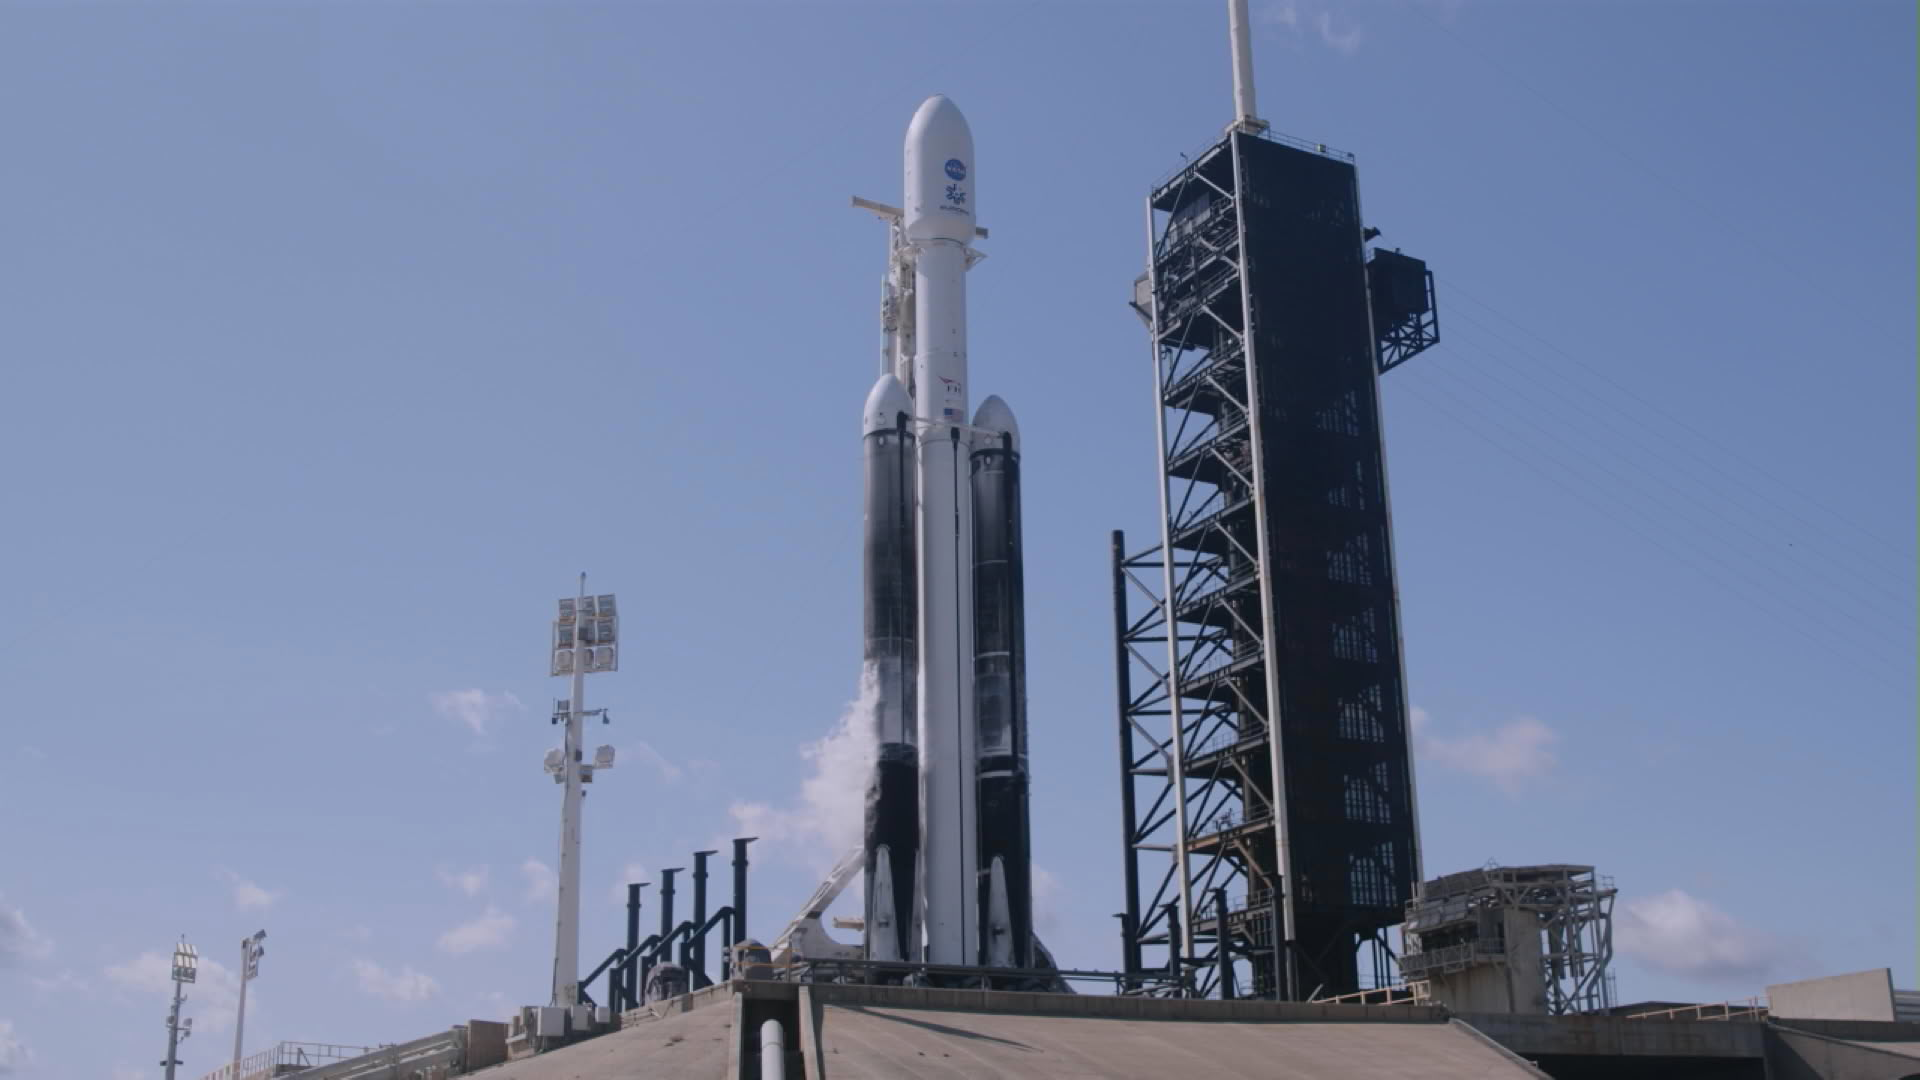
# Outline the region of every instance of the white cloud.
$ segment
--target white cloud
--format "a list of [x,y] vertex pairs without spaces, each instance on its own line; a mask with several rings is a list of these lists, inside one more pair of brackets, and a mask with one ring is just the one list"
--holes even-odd
[[113,1080],[151,1080],[150,1071],[116,1063],[113,1069]]
[[32,927],[21,908],[13,907],[0,903],[0,968],[19,967],[30,961],[46,958],[54,950],[52,941]]
[[451,871],[443,867],[436,868],[436,875],[442,884],[460,891],[469,897],[475,896],[486,889],[489,877],[489,866],[483,865],[474,869],[458,872]]
[[681,768],[672,762],[645,741],[639,741],[626,751],[630,758],[635,758],[651,766],[658,774],[663,781],[670,783],[679,781],[683,773]]
[[1322,44],[1345,56],[1352,56],[1360,49],[1365,37],[1365,27],[1350,15],[1350,6],[1332,0],[1276,0],[1260,9],[1256,22],[1261,25],[1279,27],[1289,48],[1299,49],[1305,33],[1309,26]]
[[357,958],[352,965],[362,991],[371,996],[391,1001],[404,1002],[423,1001],[436,995],[439,990],[438,982],[426,974],[414,971],[411,967],[403,967],[399,972],[390,972],[370,960]]
[[1278,0],[1278,2],[1270,4],[1261,9],[1259,16],[1260,21],[1292,28],[1297,26],[1299,18],[1298,6],[1295,0]]
[[1508,794],[1518,794],[1528,783],[1551,772],[1557,761],[1550,747],[1559,738],[1553,730],[1535,718],[1523,716],[1488,733],[1473,733],[1451,738],[1433,734],[1430,716],[1417,706],[1410,709],[1410,724],[1418,757],[1441,767],[1483,777]]
[[1460,13],[1466,5],[1467,0],[1415,0],[1415,7],[1429,7],[1436,11],[1441,23],[1448,24],[1455,22]]
[[[1323,42],[1344,55],[1352,56],[1360,48],[1365,32],[1359,23],[1348,20],[1336,20],[1331,11],[1323,10],[1317,14],[1316,26]],[[1336,28],[1336,21],[1345,23],[1344,28]]]
[[33,1057],[32,1052],[15,1035],[13,1022],[9,1020],[0,1020],[0,1075],[10,1075],[29,1064]]
[[637,861],[627,862],[612,884],[611,893],[614,903],[619,906],[624,906],[627,898],[627,884],[646,881],[646,872],[643,864]]
[[342,936],[351,940],[362,942],[370,940],[372,933],[371,929],[363,924],[357,924],[341,931]]
[[802,781],[798,802],[780,809],[763,802],[734,802],[729,808],[738,835],[758,835],[764,846],[775,848],[823,873],[862,842],[866,789],[876,750],[874,739],[874,711],[877,701],[877,684],[870,672],[862,678],[859,696],[847,705],[835,729],[824,738],[801,747],[800,756],[812,772]]
[[439,715],[460,721],[477,737],[486,737],[497,720],[502,720],[514,714],[524,711],[524,706],[514,693],[504,691],[495,693],[476,688],[442,692],[431,695],[432,706]]
[[1058,877],[1037,864],[1030,864],[1031,879],[1030,886],[1034,930],[1050,932],[1060,926],[1060,906],[1064,896],[1064,889]]
[[1615,937],[1619,950],[1650,969],[1678,976],[1725,982],[1751,984],[1778,966],[1788,949],[1781,941],[1743,924],[1706,901],[1676,889],[1652,896],[1627,902],[1615,921]]
[[216,874],[228,882],[233,888],[233,900],[238,911],[265,910],[284,895],[284,891],[270,890],[242,877],[233,871],[225,868],[216,868]]
[[89,989],[88,983],[70,971],[63,971],[51,978],[30,977],[29,982],[34,987],[38,1000],[67,992],[79,992],[83,993]]
[[438,945],[441,950],[455,954],[462,954],[479,949],[503,946],[516,923],[513,917],[490,905],[482,915],[468,922],[452,928],[439,938]]
[[537,902],[552,898],[556,895],[557,885],[557,878],[553,869],[543,862],[535,858],[530,857],[521,864],[521,870],[528,883],[527,902]]
[[[208,957],[206,950],[201,949],[196,980],[192,989],[196,1033],[230,1030],[237,1009],[238,981],[233,970]],[[168,953],[147,950],[125,964],[109,966],[103,970],[106,980],[118,989],[130,992],[143,1002],[151,1000],[157,1009],[172,993],[170,949]],[[259,992],[257,982],[249,994],[250,1006]]]

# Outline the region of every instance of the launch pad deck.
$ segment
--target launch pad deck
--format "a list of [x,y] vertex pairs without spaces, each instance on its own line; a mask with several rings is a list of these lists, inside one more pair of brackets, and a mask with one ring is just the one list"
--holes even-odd
[[760,1075],[757,1034],[764,1019],[781,1019],[790,1034],[788,1078],[1162,1077],[1202,1071],[1315,1079],[1363,1075],[1417,1075],[1436,1078],[1525,1078],[1545,1075],[1436,1007],[1339,1005],[1127,997],[738,980],[625,1014],[619,1032],[479,1073],[491,1080],[608,1080],[647,1077],[754,1080]]

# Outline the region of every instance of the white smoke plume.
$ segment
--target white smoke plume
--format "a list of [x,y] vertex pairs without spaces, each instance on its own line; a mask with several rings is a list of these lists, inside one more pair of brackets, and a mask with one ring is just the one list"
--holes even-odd
[[822,739],[802,746],[798,754],[808,767],[796,802],[781,808],[762,802],[735,801],[728,809],[736,824],[736,835],[760,836],[763,850],[773,849],[782,857],[823,873],[863,841],[866,790],[876,754],[875,713],[878,697],[877,681],[870,669],[862,675],[858,697],[847,705],[833,731]]
[[1797,959],[1795,946],[1739,921],[1711,903],[1677,888],[1659,894],[1627,900],[1616,923],[1619,950],[1648,968],[1665,974],[1737,985],[1752,985],[1773,971]]

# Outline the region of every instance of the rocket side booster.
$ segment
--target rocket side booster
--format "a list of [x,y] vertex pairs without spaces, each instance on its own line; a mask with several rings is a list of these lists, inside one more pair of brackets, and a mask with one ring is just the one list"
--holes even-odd
[[979,818],[978,895],[982,963],[991,967],[1032,968],[1029,790],[1025,682],[1023,560],[1021,544],[1018,431],[1011,411],[997,395],[986,398],[974,420],[974,447],[971,457],[971,495],[973,503],[974,663]]
[[869,959],[888,961],[917,961],[920,941],[917,882],[920,841],[916,623],[917,597],[915,504],[916,470],[911,400],[897,378],[886,373],[869,394],[863,417],[865,492],[863,563],[864,587],[864,675],[873,682],[876,762],[866,793],[864,832],[867,943]]

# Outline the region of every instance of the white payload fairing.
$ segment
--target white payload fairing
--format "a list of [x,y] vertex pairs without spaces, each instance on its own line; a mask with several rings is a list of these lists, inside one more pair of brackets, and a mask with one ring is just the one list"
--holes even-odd
[[984,256],[970,246],[977,234],[973,145],[966,120],[950,99],[934,95],[915,112],[905,140],[903,208],[855,201],[890,221],[890,259],[883,285],[881,372],[864,408],[866,664],[876,690],[877,759],[868,793],[865,837],[867,956],[874,960],[1027,968],[1032,959],[1017,428],[1005,402],[990,396],[969,420],[965,282],[967,271]]

